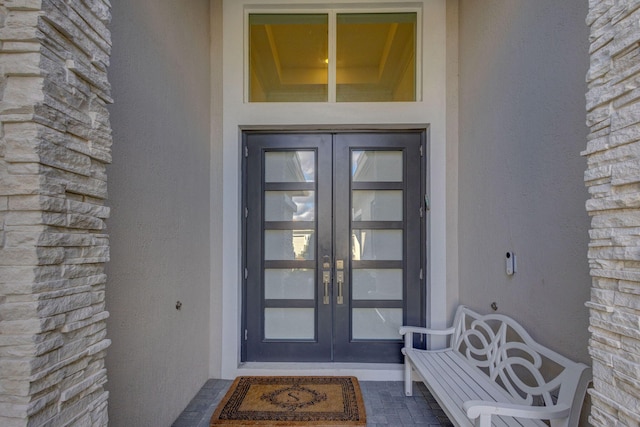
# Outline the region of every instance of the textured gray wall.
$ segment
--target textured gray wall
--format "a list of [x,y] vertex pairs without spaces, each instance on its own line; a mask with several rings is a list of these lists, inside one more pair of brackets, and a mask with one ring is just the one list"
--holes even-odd
[[[110,110],[114,141],[112,166],[108,169],[109,183],[109,203],[113,210],[108,224],[111,237],[111,261],[108,265],[107,306],[111,311],[108,329],[113,344],[107,355],[110,422],[112,426],[152,426],[170,425],[207,379],[209,372],[209,350],[210,242],[209,225],[210,119],[209,0],[199,0],[186,3],[169,0],[114,1],[112,25],[113,47],[109,76],[113,89],[114,104]],[[184,304],[179,312],[174,306],[178,300]]]
[[[500,312],[513,316],[524,324],[537,340],[576,360],[591,363],[587,352],[588,332],[588,311],[583,304],[589,299],[590,281],[586,256],[588,240],[589,219],[585,211],[585,202],[588,196],[583,183],[583,175],[586,165],[580,153],[584,148],[587,131],[585,124],[585,76],[588,66],[588,33],[585,23],[588,5],[586,1],[460,0],[460,113],[459,174],[460,301],[483,312],[491,311],[490,304],[495,301]],[[512,277],[506,276],[504,258],[506,251],[515,251],[519,271]]]

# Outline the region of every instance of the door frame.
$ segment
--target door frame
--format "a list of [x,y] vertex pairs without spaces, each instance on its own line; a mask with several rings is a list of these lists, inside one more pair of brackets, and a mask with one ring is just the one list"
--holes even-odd
[[[351,256],[336,248],[338,227],[349,227],[352,221],[348,206],[351,199],[351,186],[344,187],[350,180],[349,173],[342,170],[336,171],[336,165],[349,155],[350,149],[359,146],[363,149],[390,149],[407,145],[403,154],[405,168],[403,184],[406,199],[403,205],[405,228],[420,228],[420,238],[404,241],[403,248],[418,251],[417,264],[410,263],[406,251],[403,257],[403,298],[402,302],[404,323],[419,326],[425,326],[426,312],[426,297],[429,293],[428,268],[428,208],[426,204],[428,184],[427,178],[428,174],[428,134],[426,128],[418,129],[317,130],[269,129],[242,130],[242,211],[242,264],[244,272],[242,283],[241,333],[239,338],[241,343],[241,361],[249,360],[248,345],[255,347],[263,346],[256,337],[257,332],[256,320],[249,321],[251,307],[248,302],[249,284],[259,273],[262,278],[262,267],[249,268],[247,260],[255,258],[255,252],[262,253],[262,249],[249,245],[248,238],[256,233],[262,233],[262,219],[256,221],[256,213],[249,208],[262,209],[262,203],[253,201],[262,198],[263,181],[259,187],[254,184],[249,187],[249,174],[256,170],[261,171],[263,166],[255,163],[269,135],[282,135],[289,140],[304,139],[304,135],[317,135],[319,140],[298,148],[305,149],[317,144],[317,157],[316,184],[323,187],[331,197],[329,208],[319,203],[319,193],[316,200],[317,210],[316,227],[323,227],[330,237],[321,236],[316,228],[316,243],[320,247],[327,238],[331,243],[331,263],[340,258],[346,261],[347,284],[345,291],[346,307],[334,306],[333,301],[328,308],[319,303],[320,293],[319,288],[321,271],[320,262],[321,251],[318,246],[314,252],[317,304],[317,310],[332,318],[331,329],[322,331],[317,327],[317,333],[323,337],[325,345],[329,339],[330,359],[353,359],[358,363],[369,363],[380,357],[372,354],[368,356],[369,352],[384,354],[387,359],[397,354],[400,361],[401,337],[396,345],[385,341],[352,341],[349,332],[345,335],[339,331],[341,325],[349,328],[351,316],[345,313],[345,308],[351,313],[350,295],[352,290],[351,265]],[[301,357],[308,359],[321,349],[319,342],[299,343],[286,341],[276,346],[284,346],[285,354],[291,351],[301,351]],[[364,136],[369,135],[379,135],[383,138],[373,137],[370,143],[357,142],[353,145],[338,140],[348,139],[348,135]],[[268,143],[276,150],[280,149],[289,150],[295,149],[290,143],[276,141]],[[347,210],[348,219],[336,220],[338,204]],[[327,175],[319,172],[323,162],[332,167]],[[250,147],[249,139],[253,134],[257,140],[255,147]],[[423,344],[422,337],[417,336],[414,345],[419,346]],[[415,153],[409,152],[409,146],[418,142]],[[250,152],[255,166],[248,170]],[[332,273],[332,301],[336,291]],[[409,282],[417,282],[418,288],[409,288]],[[265,361],[273,357],[280,358],[284,356],[269,355],[265,357]],[[351,351],[355,351],[362,356],[349,355]],[[393,139],[393,134],[398,134],[401,140]],[[350,349],[339,347],[344,342]],[[256,328],[249,330],[249,322]],[[370,347],[364,352],[363,344]],[[324,152],[322,161],[319,150]],[[341,234],[350,235],[343,229]],[[329,230],[325,221],[330,221]],[[329,152],[324,151],[328,143]],[[408,214],[414,208],[413,215]]]
[[[429,240],[427,277],[431,284],[425,303],[428,309],[427,327],[445,327],[451,319],[457,302],[458,282],[458,244],[457,203],[458,198],[457,113],[457,9],[454,3],[443,0],[416,0],[422,7],[422,56],[425,60],[422,69],[422,94],[420,102],[319,104],[315,103],[284,103],[260,105],[243,102],[243,67],[244,13],[246,7],[261,4],[314,4],[312,0],[220,0],[212,10],[213,31],[220,35],[212,45],[211,176],[211,238],[210,357],[209,374],[215,378],[232,379],[239,375],[314,375],[321,368],[326,375],[339,374],[355,375],[364,380],[402,380],[401,366],[379,366],[352,364],[340,366],[273,364],[245,364],[241,362],[241,285],[243,274],[241,262],[242,204],[241,197],[242,131],[254,129],[286,129],[309,130],[336,129],[370,130],[405,129],[427,129],[428,189],[431,205],[428,217]],[[381,0],[349,0],[344,3],[390,4],[394,2]]]

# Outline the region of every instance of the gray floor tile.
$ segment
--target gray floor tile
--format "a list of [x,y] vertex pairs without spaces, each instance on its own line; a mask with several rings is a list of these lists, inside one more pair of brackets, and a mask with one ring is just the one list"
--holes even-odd
[[[447,427],[452,425],[427,390],[420,382],[414,386],[414,396],[410,397],[404,396],[403,382],[360,382],[367,415],[367,427],[409,426],[430,427]],[[213,380],[207,381],[202,388],[175,422],[172,427],[208,427],[210,419],[215,409],[224,396],[232,382],[228,380]]]

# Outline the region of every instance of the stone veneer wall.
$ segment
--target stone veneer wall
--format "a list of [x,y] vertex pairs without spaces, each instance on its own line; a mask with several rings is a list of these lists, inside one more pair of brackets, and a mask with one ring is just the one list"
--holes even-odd
[[108,0],[1,0],[0,5],[0,380],[0,423],[3,427],[47,425],[99,426],[107,424],[106,371],[104,365],[105,350],[111,342],[106,338],[105,283],[104,264],[109,258],[109,244],[104,225],[110,211],[103,205],[107,194],[105,165],[110,162],[111,132],[106,104],[111,102],[106,72],[110,53],[110,6]]
[[591,65],[588,75],[587,122],[591,130],[585,155],[589,161],[585,179],[591,195],[586,207],[592,217],[591,241],[589,255],[593,285],[591,301],[587,304],[591,310],[590,328],[591,336],[589,351],[593,359],[594,388],[591,392],[593,404],[590,421],[594,426],[612,426],[616,425],[637,426],[640,422],[640,0],[589,0],[590,10],[586,23],[591,26]]

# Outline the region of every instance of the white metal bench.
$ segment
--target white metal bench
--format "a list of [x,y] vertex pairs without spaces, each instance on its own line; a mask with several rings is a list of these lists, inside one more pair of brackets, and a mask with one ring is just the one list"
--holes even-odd
[[[542,420],[550,420],[552,427],[578,427],[581,408],[587,387],[591,379],[591,369],[586,365],[574,362],[535,342],[517,322],[506,316],[498,314],[481,315],[461,305],[456,312],[453,326],[447,329],[439,330],[407,326],[400,327],[400,334],[404,335],[405,345],[402,351],[405,357],[405,395],[412,396],[412,370],[418,373],[429,390],[453,423],[458,426],[547,426]],[[414,340],[413,333],[449,337],[449,347],[442,350],[421,350],[413,347]]]

